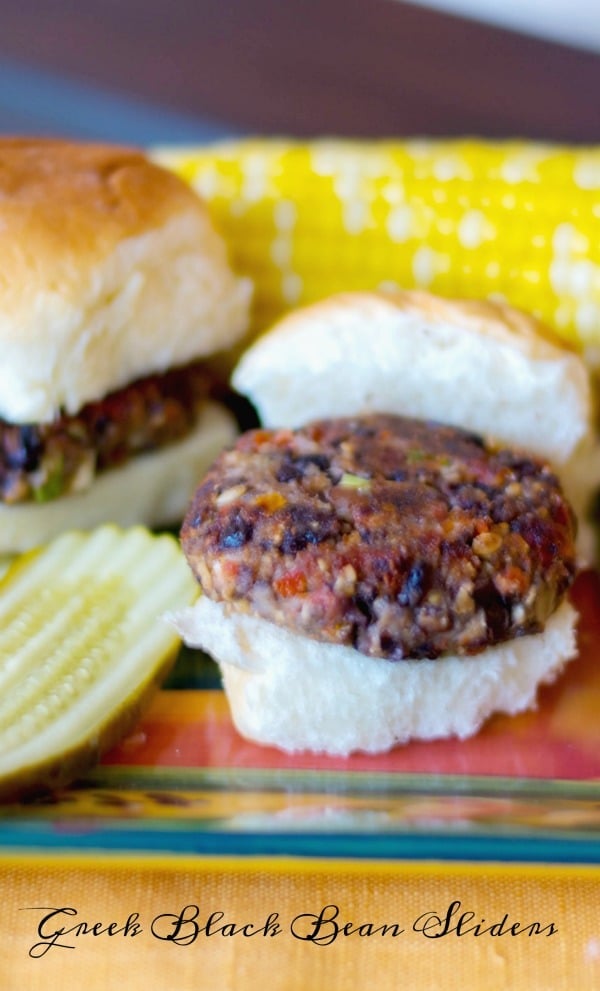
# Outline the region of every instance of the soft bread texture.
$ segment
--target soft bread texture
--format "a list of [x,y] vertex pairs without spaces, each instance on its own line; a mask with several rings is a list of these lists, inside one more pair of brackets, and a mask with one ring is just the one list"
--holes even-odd
[[557,344],[541,324],[522,312],[499,303],[440,299],[422,291],[344,293],[287,315],[248,349],[233,373],[233,386],[251,400],[265,426],[300,426],[309,420],[379,411],[439,421],[473,431],[501,445],[512,446],[551,462],[580,521],[579,553],[583,563],[594,557],[594,536],[584,520],[590,498],[600,483],[600,451],[595,436],[589,375],[580,357]]
[[215,230],[203,203],[188,185],[135,150],[48,140],[0,139],[0,354],[0,417],[15,423],[50,421],[60,409],[70,413],[139,377],[227,349],[241,338],[247,327],[251,290],[250,281],[236,278],[229,267],[224,241]]
[[443,300],[421,292],[341,294],[287,315],[244,354],[233,375],[234,386],[252,400],[265,426],[300,426],[309,419],[382,411],[439,420],[533,450],[559,464],[566,461],[588,430],[589,382],[582,360],[541,336],[534,321],[522,313],[497,304]]
[[384,752],[399,743],[448,737],[466,738],[476,733],[492,713],[516,714],[535,705],[538,685],[553,680],[576,651],[576,614],[569,602],[562,603],[542,633],[519,638],[474,656],[393,662],[364,656],[352,648],[318,642],[247,613],[232,610],[202,595],[195,604],[169,617],[187,644],[208,651],[219,663],[233,721],[244,737],[291,752],[302,750],[345,756],[355,751]]
[[63,531],[73,529],[90,529],[108,520],[124,527],[142,522],[151,527],[179,524],[193,492],[202,476],[219,452],[235,438],[237,425],[232,415],[221,405],[211,402],[206,404],[194,431],[183,439],[153,452],[139,455],[121,467],[110,469],[95,478],[90,488],[81,493],[61,497],[43,504],[30,503],[0,506],[0,555],[21,552],[46,542]]

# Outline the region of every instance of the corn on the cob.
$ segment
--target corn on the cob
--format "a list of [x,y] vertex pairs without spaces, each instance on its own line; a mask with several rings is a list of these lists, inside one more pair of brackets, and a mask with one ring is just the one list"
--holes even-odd
[[229,244],[233,264],[256,282],[254,330],[260,330],[288,309],[340,290],[387,286],[422,287],[441,295],[504,299],[539,316],[567,342],[586,349],[593,364],[600,366],[600,148],[561,147],[520,141],[434,140],[359,142],[336,139],[304,143],[272,139],[252,139],[204,147],[154,149],[154,157],[186,178],[204,197]]

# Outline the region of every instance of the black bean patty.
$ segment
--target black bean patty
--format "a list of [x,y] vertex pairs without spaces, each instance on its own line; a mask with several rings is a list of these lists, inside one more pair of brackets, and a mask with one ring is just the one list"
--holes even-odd
[[182,546],[205,594],[319,640],[352,646],[365,654],[393,659],[434,658],[448,653],[471,654],[520,635],[540,631],[565,594],[575,576],[575,519],[554,474],[547,466],[513,450],[489,450],[478,436],[446,426],[386,414],[315,422],[300,430],[252,430],[218,458],[194,497],[182,529]]
[[194,428],[204,401],[217,390],[214,378],[203,364],[195,364],[140,379],[98,401],[87,404],[77,414],[61,416],[47,424],[13,424],[0,420],[0,502],[11,504],[33,500],[41,502],[87,488],[97,473],[123,464],[137,454],[157,449],[182,438]]

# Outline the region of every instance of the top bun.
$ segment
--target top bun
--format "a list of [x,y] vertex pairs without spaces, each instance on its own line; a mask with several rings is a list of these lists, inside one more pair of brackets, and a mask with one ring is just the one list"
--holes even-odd
[[[233,386],[252,400],[264,426],[297,427],[311,420],[381,411],[443,422],[475,432],[496,444],[515,447],[552,463],[580,520],[600,476],[598,451],[594,434],[589,376],[581,358],[558,344],[538,321],[518,310],[498,303],[442,299],[420,291],[343,293],[289,314],[255,343],[242,358],[233,375]],[[580,544],[582,560],[592,557],[591,533],[583,526]]]
[[181,179],[147,160],[141,152],[126,148],[38,139],[0,139],[0,352],[0,417],[15,423],[49,421],[60,410],[70,413],[137,378],[224,350],[240,339],[246,329],[251,291],[249,281],[235,278],[229,267],[224,242],[215,231],[202,201]]
[[299,426],[313,419],[381,411],[445,422],[536,453],[559,464],[568,460],[589,427],[590,389],[588,375],[580,358],[552,342],[538,322],[520,311],[495,303],[440,299],[420,291],[344,293],[288,314],[244,354],[233,375],[234,386],[253,401],[264,426]]

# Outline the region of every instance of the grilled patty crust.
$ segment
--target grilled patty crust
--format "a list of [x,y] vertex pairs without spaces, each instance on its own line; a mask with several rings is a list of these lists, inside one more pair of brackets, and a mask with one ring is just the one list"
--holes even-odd
[[181,531],[182,547],[206,595],[316,639],[354,647],[365,654],[394,660],[474,653],[517,636],[540,631],[569,588],[575,574],[575,517],[550,467],[519,452],[488,447],[481,438],[451,427],[392,415],[373,415],[314,422],[299,430],[251,430],[217,459],[192,501]]
[[34,500],[40,502],[87,488],[97,473],[123,464],[139,453],[154,450],[182,438],[193,429],[204,401],[219,390],[205,364],[197,363],[142,378],[96,402],[86,404],[78,414],[62,416],[47,424],[13,424],[0,420],[0,503],[14,504]]

